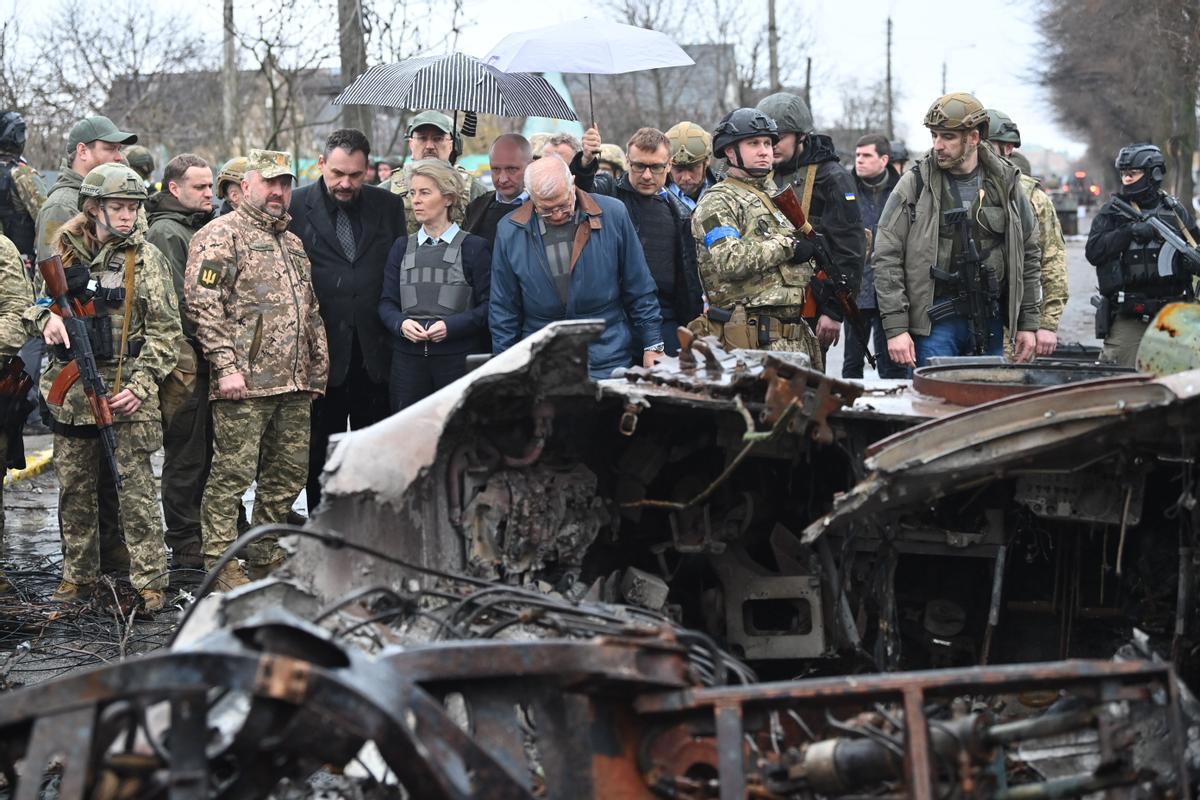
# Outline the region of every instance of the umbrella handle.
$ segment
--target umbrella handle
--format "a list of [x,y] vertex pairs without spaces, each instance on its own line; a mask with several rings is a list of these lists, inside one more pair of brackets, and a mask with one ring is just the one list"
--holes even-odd
[[589,117],[591,121],[591,127],[596,127],[593,103],[592,80],[592,76],[589,72],[588,77],[589,107]]

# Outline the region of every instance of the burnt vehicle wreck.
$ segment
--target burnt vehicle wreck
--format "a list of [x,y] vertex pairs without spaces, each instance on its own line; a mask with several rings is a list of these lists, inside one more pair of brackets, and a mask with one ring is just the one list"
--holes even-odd
[[1185,685],[1195,670],[1195,479],[1200,371],[1156,376],[1065,362],[928,368],[913,381],[857,385],[811,371],[802,355],[721,349],[714,340],[687,340],[678,358],[597,383],[586,376],[586,344],[599,328],[587,322],[554,324],[412,408],[341,440],[325,468],[325,503],[294,537],[285,576],[203,599],[189,610],[171,649],[0,697],[0,770],[10,797],[129,797],[1071,797],[1189,797],[1200,713]]

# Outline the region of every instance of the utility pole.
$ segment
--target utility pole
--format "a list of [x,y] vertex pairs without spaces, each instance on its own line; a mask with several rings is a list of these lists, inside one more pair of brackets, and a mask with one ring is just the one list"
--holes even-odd
[[806,60],[806,68],[805,81],[804,98],[811,111],[812,104],[811,97],[811,84],[812,58],[810,55]]
[[942,64],[942,93],[944,96],[947,92],[947,63],[944,57]]
[[887,134],[890,141],[895,139],[893,120],[893,95],[892,72],[892,36],[893,28],[892,17],[887,18],[886,35],[886,120]]
[[[366,71],[365,37],[362,15],[361,0],[338,0],[337,6],[338,11],[340,60],[340,72],[342,88],[349,85],[354,79]],[[357,129],[363,132],[370,141],[372,137],[372,115],[370,107],[358,105],[342,107],[342,123],[344,127]]]
[[768,0],[768,39],[769,61],[769,83],[772,94],[782,90],[780,79],[778,52],[778,31],[776,19],[776,0]]
[[237,65],[234,20],[234,0],[224,0],[224,57],[222,73],[222,135],[224,151],[222,155],[226,158],[241,150],[236,141],[238,135],[237,124]]

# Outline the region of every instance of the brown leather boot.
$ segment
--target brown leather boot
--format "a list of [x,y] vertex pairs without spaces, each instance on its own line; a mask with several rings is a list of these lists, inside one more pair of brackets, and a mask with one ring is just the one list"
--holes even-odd
[[91,597],[94,587],[93,583],[79,584],[63,579],[55,591],[51,596],[51,601],[58,602],[81,602],[86,600]]
[[[247,584],[250,582],[239,562],[235,559],[224,566],[218,575],[214,588],[219,591],[228,591]],[[205,558],[205,565],[211,571],[216,563],[216,559]]]

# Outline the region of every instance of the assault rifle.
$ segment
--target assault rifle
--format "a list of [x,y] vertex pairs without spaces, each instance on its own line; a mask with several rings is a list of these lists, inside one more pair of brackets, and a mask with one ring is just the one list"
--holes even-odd
[[872,368],[876,367],[876,358],[869,349],[871,339],[870,328],[857,306],[855,296],[845,275],[830,255],[822,237],[817,233],[807,219],[793,186],[789,185],[771,197],[774,203],[803,236],[813,242],[816,247],[817,271],[812,282],[825,284],[840,308],[844,319],[851,325],[862,342],[866,356]]
[[61,258],[56,255],[37,264],[54,305],[53,311],[62,317],[71,346],[64,349],[68,363],[53,382],[47,401],[51,405],[61,406],[69,389],[77,381],[82,380],[84,393],[90,405],[108,465],[118,488],[122,485],[116,454],[117,445],[107,387],[99,372],[86,325],[81,317],[94,315],[94,307],[89,299],[86,303],[71,298]]
[[[955,229],[956,246],[952,258],[955,271],[949,272],[934,265],[930,267],[930,274],[934,279],[951,283],[958,291],[953,303],[954,312],[967,318],[972,338],[974,356],[987,354],[989,320],[999,316],[997,302],[999,287],[997,275],[984,264],[971,231],[968,209],[957,208],[942,212],[945,225]],[[932,316],[936,317],[936,305]]]
[[1139,211],[1123,199],[1114,195],[1111,199],[1112,206],[1123,215],[1136,222],[1145,222],[1152,226],[1167,246],[1160,250],[1158,265],[1158,272],[1161,277],[1169,277],[1174,275],[1173,264],[1173,256],[1176,251],[1184,258],[1188,271],[1200,276],[1200,251],[1190,246],[1184,239],[1179,232],[1157,215]]

